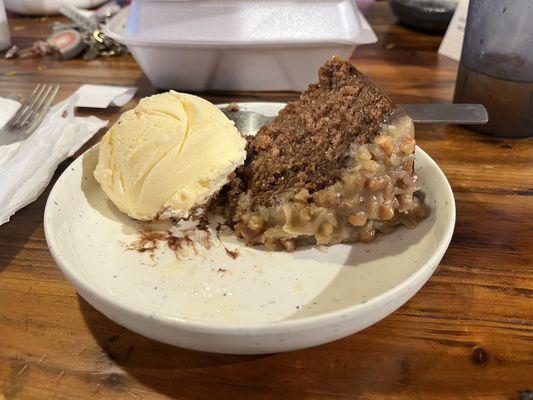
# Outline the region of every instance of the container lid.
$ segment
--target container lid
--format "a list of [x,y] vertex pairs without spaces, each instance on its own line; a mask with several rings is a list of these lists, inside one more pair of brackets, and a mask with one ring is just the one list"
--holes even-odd
[[331,43],[361,44],[375,42],[376,36],[352,0],[134,0],[131,7],[124,34],[124,42],[165,43],[196,44],[257,45]]

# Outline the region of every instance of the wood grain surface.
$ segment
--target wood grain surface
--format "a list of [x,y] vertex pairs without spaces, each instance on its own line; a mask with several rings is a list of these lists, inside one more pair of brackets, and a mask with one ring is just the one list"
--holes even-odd
[[[146,399],[170,397],[184,399],[429,399],[533,399],[533,140],[498,140],[454,126],[421,126],[417,128],[417,143],[434,158],[445,172],[455,192],[457,204],[457,224],[453,241],[436,273],[411,301],[387,318],[364,331],[341,340],[307,350],[263,356],[235,356],[206,354],[175,348],[144,338],[110,321],[79,297],[52,260],[45,241],[42,221],[45,201],[52,185],[35,202],[16,214],[9,223],[0,227],[0,399]],[[370,10],[367,16],[379,37],[378,43],[358,48],[352,62],[382,85],[397,102],[450,102],[458,63],[437,55],[440,36],[417,33],[397,24],[384,2]],[[156,92],[130,55],[110,59],[58,61],[53,59],[0,60],[0,95],[27,94],[37,81],[61,83],[60,97],[67,97],[82,83],[135,85],[140,88],[135,99],[122,109],[90,110],[91,114],[114,121],[122,111],[134,106],[139,98]],[[10,17],[13,42],[22,47],[46,35],[47,28],[54,19]],[[234,100],[285,100],[296,97],[296,93],[208,93],[202,95],[215,102]],[[54,179],[65,169],[72,159],[63,162]],[[99,139],[100,133],[85,148]]]

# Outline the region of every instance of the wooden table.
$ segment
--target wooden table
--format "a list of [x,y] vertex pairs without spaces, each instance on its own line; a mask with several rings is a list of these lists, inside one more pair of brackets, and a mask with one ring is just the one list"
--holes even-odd
[[[16,214],[8,224],[0,227],[0,399],[43,398],[68,399],[148,399],[168,396],[185,399],[268,399],[340,399],[436,398],[533,399],[533,140],[496,140],[452,125],[417,128],[417,142],[439,163],[453,186],[457,203],[457,223],[454,239],[435,275],[413,299],[386,319],[356,335],[312,349],[265,356],[237,356],[206,354],[175,348],[144,338],[110,321],[78,296],[53,261],[46,246],[43,229],[43,210],[49,189],[35,202]],[[352,61],[382,85],[397,102],[443,102],[451,100],[457,64],[436,54],[440,36],[417,33],[396,24],[386,5],[381,3],[367,14],[380,42],[357,50]],[[155,92],[131,56],[87,62],[78,60],[64,62],[50,59],[0,60],[0,96],[15,92],[27,94],[36,82],[56,82],[62,84],[61,97],[67,97],[82,83],[133,84],[140,88],[136,99],[121,110],[112,108],[92,114],[114,121],[122,110],[132,107],[139,98]],[[44,36],[52,19],[10,18],[14,44],[24,45]],[[258,99],[285,100],[297,96],[293,93],[206,94],[211,101]],[[65,169],[72,159],[61,164],[56,177]]]

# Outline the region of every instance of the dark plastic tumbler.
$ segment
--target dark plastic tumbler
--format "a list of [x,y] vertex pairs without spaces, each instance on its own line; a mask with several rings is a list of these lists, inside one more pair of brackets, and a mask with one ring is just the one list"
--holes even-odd
[[461,59],[455,88],[454,103],[482,103],[489,113],[489,122],[485,125],[475,125],[471,128],[489,135],[501,137],[518,138],[533,136],[533,0],[470,0]]

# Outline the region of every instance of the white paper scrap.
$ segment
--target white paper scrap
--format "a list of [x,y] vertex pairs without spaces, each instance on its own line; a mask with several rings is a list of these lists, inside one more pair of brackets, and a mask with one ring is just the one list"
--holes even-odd
[[461,0],[456,9],[439,48],[438,53],[455,60],[460,61],[464,35],[468,11],[469,0]]
[[121,107],[131,100],[137,90],[137,87],[123,86],[100,85],[84,84],[75,92],[79,97],[75,107],[98,108],[106,108],[110,105]]

